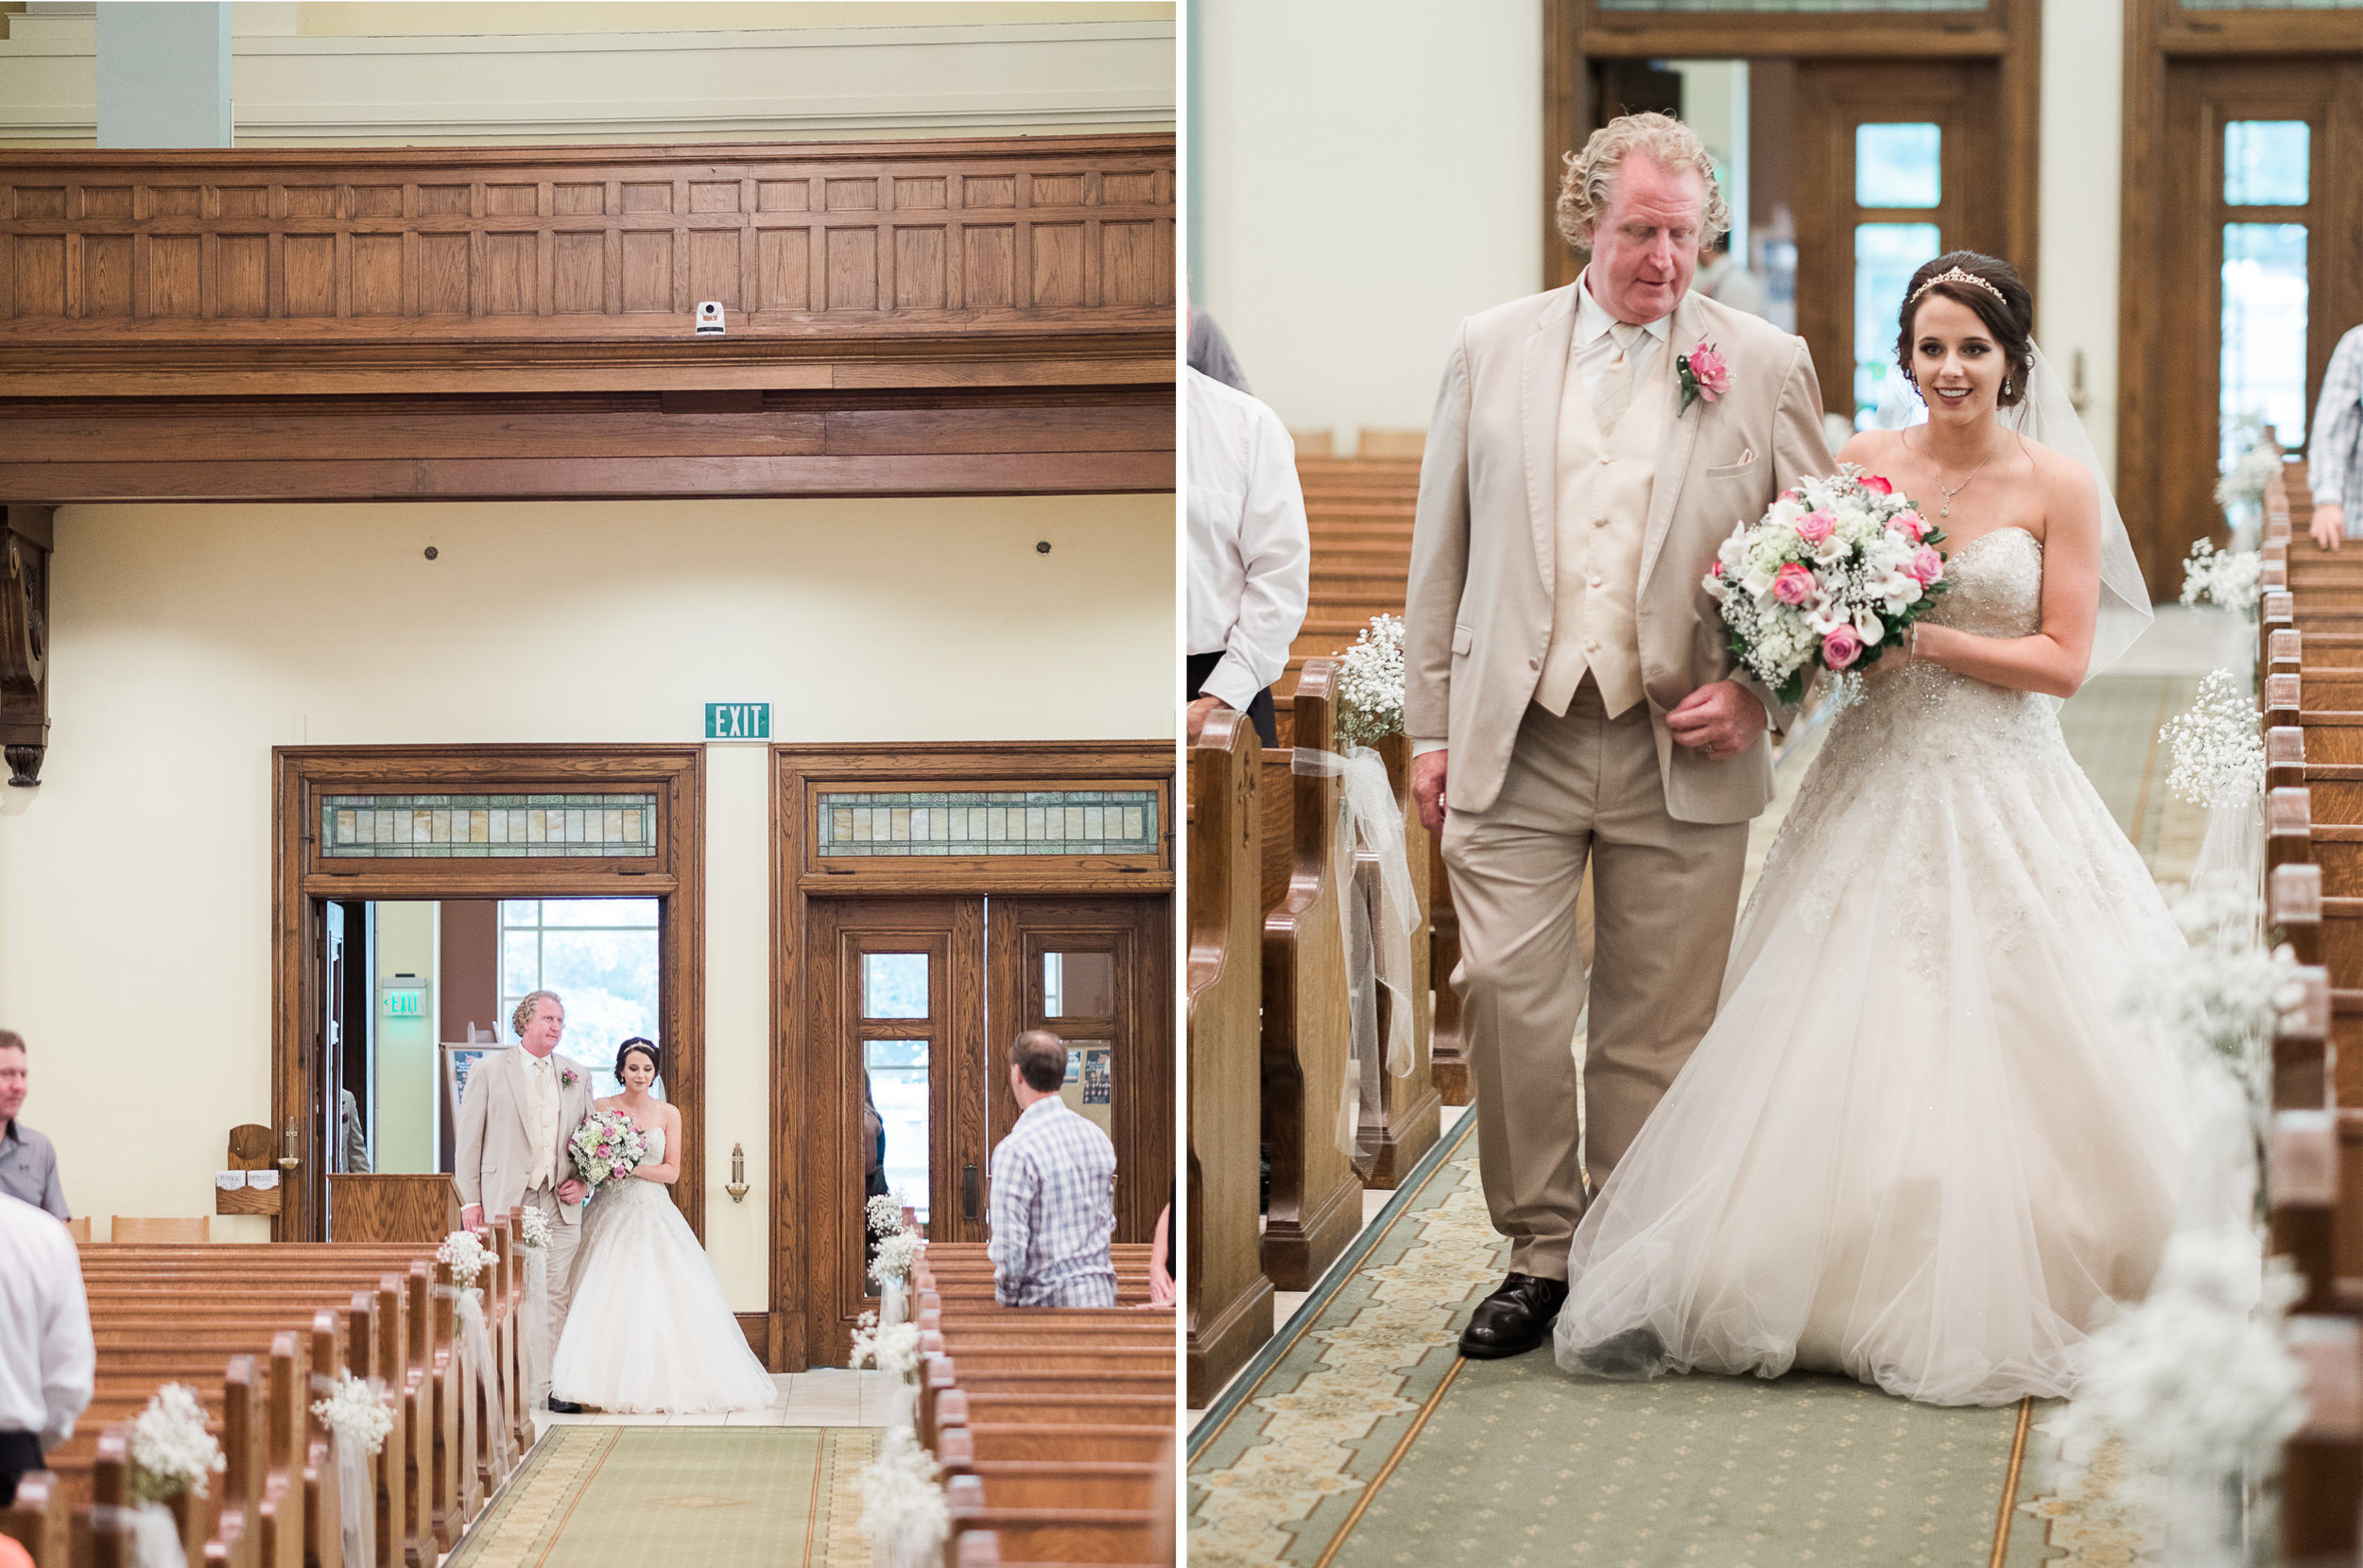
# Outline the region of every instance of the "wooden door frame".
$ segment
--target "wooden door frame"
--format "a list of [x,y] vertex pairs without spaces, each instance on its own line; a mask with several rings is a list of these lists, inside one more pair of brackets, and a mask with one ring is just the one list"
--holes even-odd
[[1593,60],[1794,58],[1802,60],[1993,59],[2001,63],[2001,93],[1995,114],[2004,129],[2002,211],[2006,254],[2032,288],[2036,286],[2039,206],[2041,0],[1992,0],[1981,12],[1740,14],[1728,11],[1602,11],[1595,0],[1544,0],[1544,279],[1546,289],[1574,283],[1579,265],[1548,218],[1557,198],[1564,153],[1580,149],[1593,119],[1589,65]]
[[[2363,58],[2363,32],[2353,10],[2183,10],[2178,0],[2126,0],[2117,393],[2116,499],[2128,517],[2159,515],[2165,499],[2158,475],[2166,439],[2165,400],[2176,394],[2165,383],[2173,336],[2190,324],[2174,319],[2167,290],[2157,286],[2174,219],[2165,199],[2171,167],[2166,95],[2169,63],[2289,58],[2318,63]],[[2152,582],[2153,591],[2171,594],[2178,584]]]
[[[659,985],[669,1098],[681,1111],[684,1134],[674,1200],[702,1241],[704,1225],[703,1067],[704,978],[704,760],[701,747],[553,745],[281,747],[273,750],[271,1126],[282,1142],[290,1127],[297,1130],[297,1175],[283,1186],[285,1211],[273,1223],[273,1240],[320,1240],[324,1218],[313,1189],[326,1155],[306,1074],[311,1026],[322,1014],[316,956],[321,902],[523,897],[657,897],[660,901]],[[638,788],[659,796],[658,853],[645,859],[577,858],[354,859],[325,870],[315,843],[319,796],[330,793],[494,793],[616,791]]]
[[[797,1199],[830,1178],[829,1142],[817,1136],[803,1085],[815,1052],[828,1047],[812,1029],[812,999],[802,985],[814,902],[827,898],[957,894],[1164,897],[1170,935],[1178,802],[1175,746],[1166,740],[780,745],[771,749],[771,976],[770,1293],[767,1364],[779,1372],[805,1370],[821,1338],[807,1290],[812,1230]],[[1154,855],[1127,861],[1059,857],[870,857],[822,864],[810,844],[811,794],[819,789],[921,783],[949,789],[975,781],[1028,782],[1038,787],[1081,780],[1160,789],[1164,800],[1160,847]]]

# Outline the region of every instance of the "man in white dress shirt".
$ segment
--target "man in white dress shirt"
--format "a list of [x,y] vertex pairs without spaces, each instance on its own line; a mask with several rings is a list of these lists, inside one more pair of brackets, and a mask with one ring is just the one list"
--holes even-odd
[[[456,1132],[455,1180],[463,1203],[462,1225],[471,1228],[483,1224],[488,1211],[500,1217],[522,1206],[539,1208],[550,1221],[547,1249],[548,1343],[554,1352],[562,1332],[570,1301],[582,1200],[589,1189],[575,1175],[570,1140],[591,1110],[590,1070],[555,1053],[564,1026],[564,1008],[557,993],[541,990],[522,999],[511,1019],[521,1048],[489,1054],[469,1077]],[[558,1413],[577,1413],[581,1406],[552,1394],[547,1406]]]
[[13,1502],[20,1476],[42,1466],[43,1450],[72,1437],[76,1420],[89,1404],[94,1387],[95,1348],[77,1249],[65,1227],[41,1209],[0,1194],[0,1507]]
[[1248,712],[1266,748],[1279,744],[1269,686],[1285,671],[1291,645],[1304,619],[1309,589],[1309,536],[1291,439],[1277,415],[1260,401],[1185,367],[1186,444],[1188,737],[1194,741],[1216,705]]
[[1111,1254],[1115,1155],[1108,1133],[1066,1105],[1061,1094],[1069,1050],[1055,1033],[1037,1029],[1019,1035],[1011,1050],[1010,1084],[1021,1111],[1015,1125],[992,1153],[989,1255],[994,1265],[996,1302],[1007,1306],[1113,1307],[1117,1298]]

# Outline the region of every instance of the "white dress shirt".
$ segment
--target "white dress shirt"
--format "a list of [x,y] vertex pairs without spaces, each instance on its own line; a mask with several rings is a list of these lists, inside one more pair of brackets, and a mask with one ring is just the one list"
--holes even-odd
[[1285,671],[1291,645],[1304,620],[1309,594],[1309,534],[1291,439],[1277,415],[1261,402],[1186,367],[1183,371],[1186,413],[1187,651],[1193,655],[1221,653],[1225,656],[1199,690],[1241,711]]
[[95,1346],[76,1245],[62,1223],[43,1210],[0,1194],[0,1431],[33,1432],[45,1448],[72,1436],[75,1422],[93,1399]]
[[[1597,402],[1604,374],[1619,351],[1613,329],[1618,320],[1595,300],[1590,290],[1588,267],[1579,278],[1576,293],[1576,316],[1571,343],[1570,369],[1580,377],[1588,400]],[[1641,387],[1670,336],[1671,313],[1645,325],[1630,348],[1632,385]],[[1413,737],[1413,755],[1445,749],[1448,741],[1442,737]]]

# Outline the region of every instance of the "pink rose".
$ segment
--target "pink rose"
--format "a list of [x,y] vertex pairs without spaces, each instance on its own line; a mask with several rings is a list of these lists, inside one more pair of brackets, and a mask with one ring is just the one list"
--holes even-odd
[[1784,565],[1776,576],[1771,588],[1773,595],[1783,603],[1793,606],[1802,604],[1815,595],[1818,586],[1810,571],[1800,563],[1791,562]]
[[1709,403],[1715,402],[1730,388],[1730,374],[1727,363],[1714,349],[1702,342],[1688,355],[1690,370],[1698,385],[1699,395]]
[[1854,663],[1860,656],[1863,645],[1859,636],[1851,627],[1841,626],[1825,635],[1822,645],[1822,656],[1826,666],[1835,671],[1843,671]]
[[1889,481],[1881,476],[1873,474],[1864,474],[1860,481],[1864,488],[1884,495],[1892,493],[1892,487]]
[[1942,575],[1944,563],[1941,555],[1932,547],[1922,545],[1916,551],[1908,566],[1909,574],[1924,586],[1935,581]]
[[1831,536],[1835,526],[1834,518],[1827,511],[1816,509],[1800,518],[1795,525],[1796,531],[1806,543],[1818,544]]
[[1801,501],[1801,494],[1799,491],[1793,488],[1780,492],[1778,499],[1786,502],[1795,503]]
[[1905,532],[1914,543],[1919,543],[1926,530],[1925,522],[1916,510],[1906,510],[1900,513],[1889,523],[1888,526],[1891,529]]

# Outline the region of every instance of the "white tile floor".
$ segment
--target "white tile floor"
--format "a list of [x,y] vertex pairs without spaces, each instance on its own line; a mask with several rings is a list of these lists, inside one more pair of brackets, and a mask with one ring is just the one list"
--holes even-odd
[[772,1374],[781,1398],[770,1408],[754,1411],[691,1415],[584,1413],[580,1415],[562,1415],[537,1408],[533,1413],[537,1435],[556,1424],[882,1426],[884,1414],[876,1392],[877,1372],[869,1370],[818,1369],[804,1372]]

